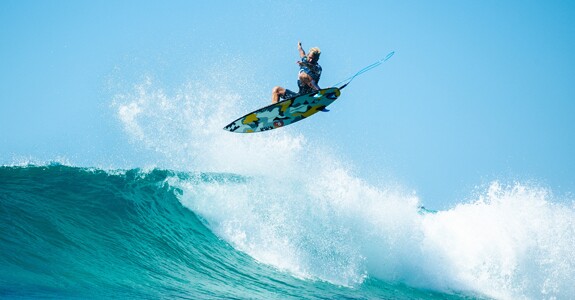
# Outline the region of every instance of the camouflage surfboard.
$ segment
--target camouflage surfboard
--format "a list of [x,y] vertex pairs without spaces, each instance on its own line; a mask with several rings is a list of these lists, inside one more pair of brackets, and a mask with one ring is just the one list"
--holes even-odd
[[340,88],[332,87],[333,88],[322,89],[316,92],[299,96],[294,98],[284,100],[257,110],[246,115],[236,120],[224,127],[225,130],[238,133],[251,133],[271,130],[292,124],[323,110],[340,96]]

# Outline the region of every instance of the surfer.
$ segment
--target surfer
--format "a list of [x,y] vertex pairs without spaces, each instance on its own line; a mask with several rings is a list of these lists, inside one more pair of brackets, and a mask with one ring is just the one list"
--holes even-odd
[[272,91],[272,103],[277,103],[280,98],[285,99],[291,98],[300,95],[307,94],[320,89],[318,83],[321,76],[322,69],[318,62],[321,53],[320,48],[314,47],[309,50],[307,56],[302,47],[301,42],[298,42],[298,49],[301,60],[296,62],[300,67],[298,78],[298,82],[299,92],[297,93],[279,86],[274,87]]

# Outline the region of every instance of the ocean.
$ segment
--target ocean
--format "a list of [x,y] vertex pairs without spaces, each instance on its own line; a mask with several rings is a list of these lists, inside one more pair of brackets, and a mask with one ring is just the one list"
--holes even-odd
[[49,163],[42,165],[0,166],[0,297],[6,299],[46,298],[231,299],[567,299],[575,297],[575,211],[573,207],[552,203],[544,190],[517,185],[507,187],[495,183],[477,201],[459,205],[450,210],[434,211],[423,209],[414,196],[372,187],[341,170],[332,172],[330,179],[341,184],[327,190],[328,181],[279,181],[253,175],[206,172],[185,172],[157,169],[107,170]]

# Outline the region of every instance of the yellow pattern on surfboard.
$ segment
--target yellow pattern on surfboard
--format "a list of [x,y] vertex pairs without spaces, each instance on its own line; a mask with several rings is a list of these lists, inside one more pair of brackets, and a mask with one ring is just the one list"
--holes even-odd
[[258,121],[258,118],[256,113],[253,113],[245,117],[244,121],[243,119],[243,124],[249,124]]

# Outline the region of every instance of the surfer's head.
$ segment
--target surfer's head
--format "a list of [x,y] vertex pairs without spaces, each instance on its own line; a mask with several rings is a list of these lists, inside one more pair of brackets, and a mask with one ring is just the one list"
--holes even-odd
[[313,60],[313,62],[317,62],[319,59],[321,52],[320,48],[314,47],[308,51],[308,59]]

